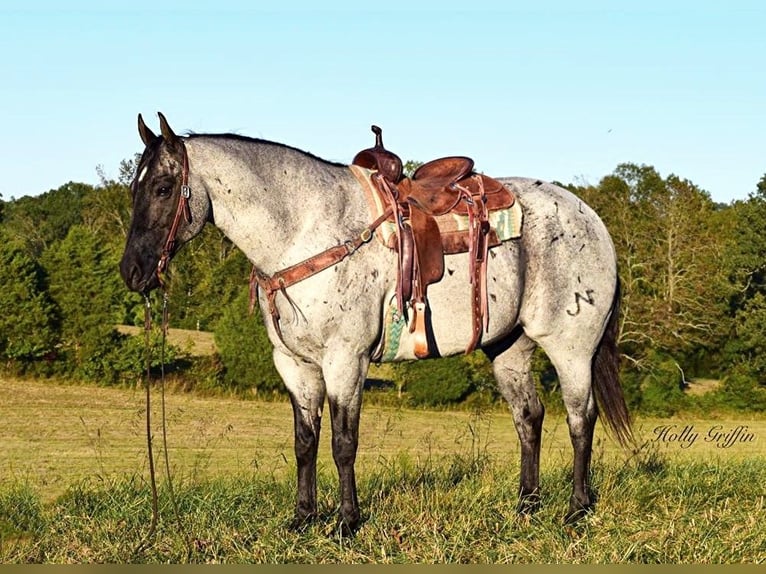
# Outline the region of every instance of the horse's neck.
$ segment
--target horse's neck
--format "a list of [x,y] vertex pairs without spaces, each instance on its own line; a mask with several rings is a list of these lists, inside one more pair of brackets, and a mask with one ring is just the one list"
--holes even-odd
[[198,137],[187,140],[192,179],[199,178],[211,201],[213,223],[246,254],[249,259],[264,273],[270,274],[309,257],[350,237],[351,233],[367,222],[363,195],[348,192],[357,182],[346,168],[329,164],[292,149],[261,142]]

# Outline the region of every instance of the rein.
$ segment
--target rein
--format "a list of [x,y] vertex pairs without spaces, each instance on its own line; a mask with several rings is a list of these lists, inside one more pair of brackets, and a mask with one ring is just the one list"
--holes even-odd
[[[134,554],[141,553],[150,547],[152,539],[155,535],[159,518],[159,500],[153,449],[151,414],[151,343],[150,338],[152,327],[152,319],[151,302],[148,295],[144,294],[145,302],[144,327],[144,337],[146,361],[145,384],[146,431],[148,461],[152,499],[152,516],[148,532],[136,548]],[[161,415],[164,463],[169,495],[173,508],[179,531],[182,535],[187,546],[188,558],[192,553],[192,545],[182,523],[179,508],[175,494],[170,469],[167,434],[166,400],[165,395],[165,359],[166,345],[169,322],[168,299],[167,292],[163,291],[163,299],[161,333],[161,352],[160,356],[161,368],[160,388],[161,392]]]
[[151,408],[150,382],[151,378],[151,347],[150,336],[152,327],[151,308],[151,302],[148,295],[144,294],[145,303],[144,324],[145,367],[145,408],[146,414],[145,418],[149,472],[152,497],[152,516],[148,532],[144,538],[134,550],[134,554],[139,554],[149,547],[149,541],[155,535],[159,515],[157,486],[152,441]]

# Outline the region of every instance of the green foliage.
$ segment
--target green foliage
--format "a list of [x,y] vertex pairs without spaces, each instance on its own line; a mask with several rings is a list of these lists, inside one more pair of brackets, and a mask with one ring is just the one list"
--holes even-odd
[[[86,380],[106,385],[135,385],[143,381],[146,371],[147,353],[149,357],[152,373],[157,376],[163,363],[162,336],[159,328],[154,328],[150,335],[148,350],[144,336],[128,336],[112,330],[105,335],[101,345],[94,347],[78,368],[76,375]],[[164,362],[166,372],[173,372],[178,362],[187,359],[177,347],[165,343]]]
[[169,288],[169,294],[173,301],[174,311],[174,327],[215,331],[223,309],[232,302],[248,282],[251,265],[243,254],[218,230],[212,226],[207,226],[196,240],[185,245],[176,257],[172,265],[172,278]]
[[64,354],[69,360],[70,372],[90,379],[94,373],[102,372],[97,366],[94,370],[93,363],[98,363],[114,343],[113,333],[116,318],[114,309],[123,288],[115,271],[117,262],[95,233],[80,225],[73,225],[62,241],[55,244],[44,253],[42,261],[49,278],[49,293],[57,308],[61,321],[61,337]]
[[758,383],[759,379],[763,381],[764,373],[760,368],[748,363],[743,363],[733,368],[730,373],[723,379],[721,387],[712,393],[712,400],[719,406],[724,406],[738,411],[753,412],[766,412],[766,386]]
[[409,160],[403,164],[402,169],[404,175],[408,177],[412,176],[412,175],[419,167],[423,165],[423,162],[419,161]]
[[733,241],[736,246],[729,261],[730,277],[736,291],[730,300],[730,313],[733,317],[733,327],[731,335],[726,344],[724,356],[728,363],[735,365],[741,362],[749,363],[755,372],[761,373],[766,372],[766,270],[766,175],[758,185],[758,192],[743,202],[736,202],[730,209],[734,222],[734,234]]
[[[195,393],[202,395],[221,395],[223,391],[228,390],[224,377],[225,369],[218,352],[211,355],[188,357],[184,357],[185,367],[176,374],[176,379],[182,381],[185,389],[193,389]],[[241,391],[241,389],[234,388],[234,392]]]
[[17,362],[34,362],[53,352],[58,339],[54,309],[48,294],[43,271],[39,265],[18,248],[4,242],[0,242],[0,358]]
[[215,329],[215,339],[224,369],[223,376],[225,384],[233,389],[241,391],[252,389],[256,391],[268,393],[283,389],[283,385],[272,359],[272,346],[269,340],[257,306],[252,316],[248,314],[249,298],[249,288],[243,288],[235,299],[224,307],[222,316]]
[[[612,175],[604,177],[597,187],[573,188],[602,217],[615,243],[622,288],[620,339],[621,351],[639,363],[652,351],[669,354],[684,362],[701,349],[710,352],[720,347],[729,334],[728,302],[733,289],[729,281],[729,269],[722,262],[734,246],[730,238],[732,223],[720,214],[708,194],[687,180],[671,175],[664,179],[650,165],[620,164]],[[697,355],[694,364],[703,364]]]
[[404,387],[413,405],[423,406],[438,406],[456,403],[466,398],[475,388],[471,366],[463,356],[457,356],[430,360],[409,362],[403,365],[405,383]]
[[626,402],[643,413],[654,416],[665,417],[671,416],[687,406],[687,399],[683,391],[683,375],[677,362],[671,357],[665,354],[657,352],[651,352],[643,363],[640,369],[626,369],[623,373],[623,388],[629,389],[626,398]]
[[726,355],[734,359],[747,362],[752,368],[753,372],[766,373],[766,293],[756,292],[743,305],[741,309],[735,314],[735,336],[728,341],[726,347]]
[[72,226],[80,223],[84,197],[93,191],[93,187],[86,184],[70,182],[55,190],[51,190],[37,197],[23,197],[11,202],[7,206],[4,223],[8,236],[20,241],[29,255],[37,258],[48,248],[65,237]]
[[727,267],[729,268],[730,278],[736,289],[731,301],[734,312],[739,311],[747,300],[759,293],[766,294],[766,174],[757,185],[757,191],[745,201],[734,202],[727,210],[732,221],[732,248],[727,259]]

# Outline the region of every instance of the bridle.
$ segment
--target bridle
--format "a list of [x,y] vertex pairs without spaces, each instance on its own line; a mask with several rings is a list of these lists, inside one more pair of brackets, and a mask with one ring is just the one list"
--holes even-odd
[[182,140],[179,139],[182,157],[182,175],[180,192],[175,215],[159,260],[157,266],[156,271],[158,279],[162,286],[164,283],[162,276],[176,248],[176,238],[180,222],[183,216],[187,224],[191,224],[192,216],[189,201],[191,193],[191,189],[189,185],[189,162],[186,147]]

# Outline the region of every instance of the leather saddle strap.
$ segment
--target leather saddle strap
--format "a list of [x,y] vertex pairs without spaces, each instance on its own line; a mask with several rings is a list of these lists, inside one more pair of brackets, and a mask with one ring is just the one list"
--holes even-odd
[[254,266],[251,272],[250,281],[250,309],[251,313],[255,304],[255,285],[262,289],[266,295],[272,321],[279,338],[282,339],[282,333],[279,323],[280,315],[276,305],[276,295],[281,291],[288,300],[292,302],[286,292],[287,288],[316,274],[338,263],[353,253],[364,244],[370,241],[376,228],[382,224],[391,214],[391,207],[370,224],[354,239],[328,249],[303,261],[277,272],[270,276],[262,273]]
[[388,204],[388,212],[393,215],[396,228],[397,254],[397,286],[396,290],[397,308],[401,316],[406,316],[406,303],[412,298],[413,268],[413,262],[416,256],[414,252],[414,239],[412,229],[408,221],[410,214],[410,204],[400,201],[400,194],[398,186],[385,177],[382,173],[378,172],[372,175],[372,180]]
[[472,195],[469,190],[462,186],[456,185],[461,191],[468,206],[469,224],[469,274],[471,285],[472,326],[472,337],[466,349],[466,355],[474,350],[480,342],[482,332],[488,330],[489,320],[487,285],[487,269],[489,244],[488,237],[490,229],[486,204],[486,197],[482,177],[476,176],[479,192]]

